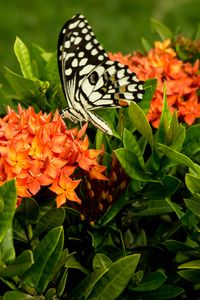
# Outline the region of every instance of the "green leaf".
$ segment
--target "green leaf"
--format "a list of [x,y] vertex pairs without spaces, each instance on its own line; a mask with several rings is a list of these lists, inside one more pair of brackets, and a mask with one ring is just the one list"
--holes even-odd
[[19,75],[13,72],[7,68],[5,68],[5,76],[7,79],[10,85],[15,92],[16,94],[19,98],[21,102],[28,106],[29,105],[33,105],[34,101],[40,108],[45,110],[48,105],[47,101],[44,95],[41,91],[40,93],[41,82],[32,80]]
[[149,143],[152,148],[153,148],[153,135],[151,127],[148,121],[144,112],[143,111],[136,103],[132,102],[129,107],[129,117],[132,122],[137,130],[139,131],[141,135],[145,136]]
[[140,258],[140,254],[134,254],[127,256],[120,259],[113,263],[107,272],[98,280],[89,296],[88,300],[93,300],[91,299],[100,300],[114,300],[120,295],[127,285],[132,276],[135,271]]
[[3,199],[2,200],[0,195],[0,214],[2,212],[4,208],[4,204]]
[[1,243],[0,244],[0,253],[1,261],[5,263],[11,263],[15,258],[15,250],[13,242],[13,231],[11,227],[7,230],[7,231]]
[[179,219],[180,219],[184,216],[184,212],[182,210],[181,206],[180,206],[176,203],[172,202],[169,198],[166,198],[167,203],[171,206],[174,211]]
[[[48,260],[45,264],[38,282],[37,281],[36,290],[39,293],[37,294],[42,294],[45,290],[47,287],[49,283],[52,278],[52,274],[58,263],[62,253],[64,242],[64,231],[62,227],[58,228],[56,228],[61,230],[58,232],[58,236],[59,238],[56,244],[56,246],[54,250],[50,256],[49,256]],[[51,232],[54,230],[55,230],[56,233],[56,229],[55,227]]]
[[182,264],[178,266],[178,269],[200,269],[200,260],[193,260]]
[[107,224],[115,218],[115,217],[120,211],[128,202],[127,195],[126,191],[125,193],[124,193],[111,205],[102,217],[98,220],[98,224],[102,226],[103,225],[105,226]]
[[182,152],[186,155],[191,157],[192,156],[199,152],[200,152],[200,124],[196,125],[194,125],[187,128],[186,133],[186,135],[184,143],[182,148]]
[[81,271],[86,274],[88,274],[88,273],[87,269],[84,268],[75,257],[73,254],[73,253],[69,255],[68,254],[67,262],[66,260],[65,267],[68,268],[77,269]]
[[168,133],[172,117],[167,100],[166,91],[166,86],[164,86],[163,93],[163,101],[162,114],[161,114],[159,127],[156,134],[157,142],[164,144],[168,144]]
[[143,47],[146,52],[149,52],[152,48],[150,44],[146,39],[142,37],[141,40]]
[[20,241],[27,243],[28,243],[29,240],[28,237],[27,233],[25,229],[20,222],[16,217],[14,217],[13,224],[13,238]]
[[14,45],[14,51],[17,58],[20,64],[21,70],[24,77],[30,79],[34,79],[34,77],[31,66],[30,55],[28,50],[26,46],[19,37],[16,37],[16,39]]
[[134,135],[129,131],[125,128],[123,134],[123,140],[124,148],[128,150],[132,153],[137,156],[138,161],[140,164],[141,168],[145,169],[144,168],[144,160],[142,154],[142,153]]
[[174,240],[167,240],[166,242],[165,240],[165,244],[164,242],[166,248],[170,251],[173,252],[183,251],[187,251],[192,249],[191,247],[181,242]]
[[175,177],[174,176],[166,175],[163,179],[161,183],[153,183],[149,184],[145,193],[145,196],[152,200],[155,199],[161,199],[161,195],[163,200],[167,197],[169,197],[174,194],[179,187],[181,183],[181,181]]
[[193,197],[195,198],[188,199],[184,199],[184,201],[186,205],[193,213],[199,217],[200,217],[200,197]]
[[159,143],[164,144],[171,147],[173,149],[179,151],[182,149],[182,146],[185,139],[185,127],[180,124],[178,120],[177,112],[175,111],[172,115],[167,101],[166,88],[166,86],[164,86],[163,106],[162,113],[160,120],[160,124],[156,134],[156,141]]
[[182,270],[178,272],[177,273],[186,280],[196,283],[200,283],[200,270],[196,269],[198,270],[194,269],[190,269],[192,270]]
[[167,146],[163,144],[158,143],[157,147],[160,152],[165,155],[172,161],[178,164],[182,164],[187,166],[193,170],[196,174],[199,174],[199,170],[195,164],[193,163],[191,159],[183,154],[178,152]]
[[51,275],[59,260],[60,256],[62,252],[63,242],[64,237],[63,236],[63,227],[56,227],[49,231],[45,236],[39,243],[35,249],[33,253],[35,262],[24,276],[23,282],[24,284],[34,288],[41,294],[46,287],[51,277]]
[[46,65],[45,68],[45,76],[46,80],[47,80],[54,83],[54,85],[60,83],[60,80],[58,70],[57,56],[56,53],[53,53]]
[[29,269],[34,262],[33,259],[33,255],[31,251],[32,250],[25,250],[10,264],[6,267],[0,267],[0,276],[3,277],[13,277],[18,275],[22,275],[25,271]]
[[185,177],[185,182],[187,187],[191,192],[192,193],[200,193],[200,177],[198,177],[194,175],[190,174],[186,174]]
[[94,257],[93,262],[93,270],[96,271],[96,270],[105,268],[106,269],[110,267],[112,263],[112,260],[108,257],[105,255],[101,253],[97,253]]
[[142,101],[138,103],[138,105],[144,112],[146,114],[148,113],[153,96],[156,89],[157,84],[157,80],[156,78],[152,78],[145,81],[144,87],[145,93],[143,96]]
[[93,289],[95,285],[108,270],[108,268],[104,268],[102,269],[97,269],[96,271],[92,272],[77,285],[75,287],[69,295],[69,300],[73,300],[75,299],[77,300],[88,299],[88,297]]
[[37,221],[39,214],[40,211],[39,206],[36,201],[32,198],[23,198],[23,200],[20,205],[17,209],[16,212],[16,216],[20,219],[26,222],[27,223],[34,223]]
[[45,300],[52,300],[55,298],[52,298],[56,296],[56,289],[52,288],[50,288],[45,294]]
[[153,291],[149,291],[148,293],[139,293],[139,295],[138,296],[134,296],[133,300],[151,300],[149,299],[157,300],[172,299],[183,293],[185,291],[181,288],[176,286],[168,285],[164,285],[159,288]]
[[145,276],[142,281],[137,287],[131,288],[131,290],[139,292],[152,291],[159,288],[162,284],[166,281],[167,277],[164,273],[160,272],[154,272]]
[[51,209],[39,219],[36,225],[36,227],[34,231],[34,238],[40,235],[41,233],[46,232],[50,230],[55,227],[57,227],[63,224],[65,217],[65,209],[63,208],[53,208]]
[[44,296],[31,296],[31,295],[16,291],[8,291],[10,292],[6,292],[3,298],[3,300],[45,300]]
[[158,182],[158,180],[152,179],[142,170],[138,161],[137,156],[128,150],[123,148],[118,148],[120,149],[114,150],[114,151],[121,165],[127,174],[132,178],[136,180],[147,182]]
[[139,216],[152,216],[166,214],[173,212],[173,210],[169,204],[164,200],[151,200],[149,201],[148,202],[148,207],[146,209],[139,211],[141,212],[134,213],[134,215]]
[[0,244],[9,229],[12,229],[12,222],[15,211],[17,199],[17,195],[15,183],[15,179],[8,181],[1,186],[0,187],[0,196],[4,203],[4,207],[3,211],[0,212]]
[[40,79],[45,78],[47,79],[45,75],[44,77],[44,71],[46,64],[46,62],[42,56],[45,52],[45,50],[36,44],[35,45],[34,43],[30,45],[29,51],[31,59],[31,61],[30,61],[33,74],[34,74],[34,77]]
[[65,269],[63,274],[60,280],[59,281],[58,285],[57,286],[57,293],[58,297],[61,297],[65,290],[68,277],[68,269]]
[[173,39],[173,35],[171,31],[168,28],[158,21],[152,18],[151,21],[151,27],[153,31],[158,33],[163,41],[167,39]]

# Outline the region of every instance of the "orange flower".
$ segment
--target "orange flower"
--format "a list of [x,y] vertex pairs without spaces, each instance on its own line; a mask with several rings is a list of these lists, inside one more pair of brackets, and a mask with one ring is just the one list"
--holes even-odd
[[59,207],[65,203],[67,199],[71,201],[74,201],[78,203],[81,203],[81,201],[76,194],[74,190],[79,184],[81,180],[79,180],[73,181],[70,177],[66,176],[62,171],[60,178],[55,181],[49,189],[57,194],[56,200],[57,206],[58,207]]
[[20,203],[20,198],[33,196],[37,194],[42,187],[46,186],[57,194],[56,201],[58,206],[65,203],[66,199],[80,203],[80,200],[76,194],[75,189],[81,180],[74,180],[69,176],[77,177],[80,172],[75,171],[82,168],[85,176],[92,176],[104,180],[105,176],[101,173],[105,170],[105,167],[99,165],[97,160],[102,151],[89,149],[89,141],[85,133],[87,127],[87,123],[79,130],[76,128],[68,130],[64,122],[57,111],[52,119],[52,115],[40,112],[37,115],[31,106],[26,110],[18,106],[18,113],[9,108],[6,116],[0,120],[0,185],[12,178],[16,178],[17,191],[19,199],[18,203]]
[[171,41],[168,39],[163,42],[155,42],[155,47],[150,50],[145,56],[138,52],[136,52],[132,55],[123,56],[121,53],[115,54],[109,54],[110,59],[118,61],[127,65],[131,71],[135,72],[141,80],[146,80],[152,78],[157,78],[157,86],[152,100],[150,109],[147,117],[154,127],[158,127],[161,113],[162,112],[163,94],[164,81],[166,81],[168,103],[171,111],[175,109],[177,110],[181,121],[184,121],[190,125],[198,118],[200,118],[200,113],[198,105],[199,97],[197,93],[200,87],[199,61],[197,60],[193,65],[188,62],[184,62],[178,58],[174,49],[170,47]]

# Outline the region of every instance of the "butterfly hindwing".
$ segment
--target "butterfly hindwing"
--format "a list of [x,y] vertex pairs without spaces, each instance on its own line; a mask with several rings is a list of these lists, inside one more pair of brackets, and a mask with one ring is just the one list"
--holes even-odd
[[135,74],[126,67],[117,62],[111,61],[102,47],[97,40],[90,26],[83,15],[77,15],[65,23],[59,36],[58,47],[58,61],[59,71],[64,92],[69,107],[64,111],[63,116],[69,118],[74,122],[81,121],[91,121],[97,127],[109,134],[113,134],[108,125],[98,116],[94,115],[93,110],[106,107],[120,107],[128,104],[132,101],[138,101],[142,99],[143,93],[143,82],[139,81]]

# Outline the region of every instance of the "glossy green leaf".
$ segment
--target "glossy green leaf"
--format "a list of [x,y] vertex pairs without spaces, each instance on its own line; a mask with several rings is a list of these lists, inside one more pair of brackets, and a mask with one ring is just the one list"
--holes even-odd
[[10,292],[6,292],[3,298],[3,300],[45,300],[45,297],[43,296],[32,296],[28,294],[22,293],[24,292],[14,291],[8,291]]
[[153,146],[153,135],[151,127],[144,112],[143,111],[136,103],[132,102],[129,107],[129,117],[132,122],[137,130],[139,131],[141,135],[145,136],[149,143],[152,148]]
[[33,71],[32,70],[31,66],[30,55],[28,50],[26,46],[19,37],[16,37],[16,39],[14,45],[14,51],[17,58],[20,64],[21,70],[24,77],[30,79],[34,79]]
[[26,250],[22,252],[12,263],[5,267],[0,267],[0,276],[3,277],[13,277],[17,275],[21,275],[28,269],[29,269],[34,262],[33,259],[33,255],[31,250]]
[[160,22],[152,18],[151,21],[151,26],[153,31],[158,33],[163,41],[167,39],[172,39],[173,37],[173,35],[171,31],[165,26]]
[[59,281],[58,285],[57,286],[57,296],[60,297],[61,297],[65,290],[68,277],[68,269],[65,269],[61,278]]
[[121,197],[118,198],[116,202],[113,203],[112,206],[110,206],[103,216],[99,219],[98,224],[101,225],[105,225],[112,221],[115,217],[120,211],[128,202],[127,193],[123,193]]
[[197,196],[196,198],[186,199],[184,199],[184,201],[186,205],[193,213],[199,217],[200,217],[200,202],[198,198],[197,200]]
[[154,272],[145,276],[142,281],[137,287],[131,288],[131,290],[139,292],[152,291],[157,289],[161,286],[162,286],[165,281],[166,281],[167,277],[164,273],[160,272]]
[[140,216],[154,216],[158,215],[167,214],[173,212],[173,210],[171,206],[164,200],[152,200],[148,201],[148,207],[146,209],[139,211],[141,212],[134,213],[135,215]]
[[186,280],[196,283],[200,283],[200,270],[196,269],[190,269],[188,270],[182,270],[177,272],[178,274]]
[[170,251],[173,252],[183,251],[187,251],[192,249],[191,247],[179,241],[173,240],[167,240],[166,242],[165,240],[165,244],[164,242],[166,248]]
[[141,39],[143,47],[146,52],[149,52],[152,48],[152,47],[148,41],[146,41],[148,40],[142,37]]
[[185,182],[187,187],[191,192],[192,193],[200,193],[200,176],[198,177],[191,174],[186,174],[185,178]]
[[108,257],[105,255],[101,253],[97,253],[94,257],[93,262],[93,270],[96,271],[96,270],[105,268],[105,269],[110,267],[112,263],[112,260]]
[[64,243],[64,232],[62,227],[60,227],[61,230],[59,234],[59,239],[53,252],[49,257],[47,262],[42,272],[40,279],[37,284],[36,291],[39,293],[37,294],[42,294],[45,290],[47,287],[49,283],[52,278],[52,274],[59,261],[63,249]]
[[0,244],[0,253],[1,261],[7,264],[7,263],[11,263],[15,258],[15,250],[13,240],[13,231],[11,227],[7,230],[7,231],[1,243]]
[[144,161],[142,153],[134,135],[129,131],[125,128],[123,134],[123,140],[124,148],[128,150],[132,153],[137,156],[138,161],[142,169],[143,167],[144,169]]
[[169,204],[176,214],[179,219],[180,219],[184,216],[184,212],[182,211],[182,207],[176,203],[171,201],[169,198],[166,198],[167,203]]
[[132,276],[135,271],[140,258],[140,254],[133,254],[128,256],[127,256],[120,259],[113,263],[107,272],[98,280],[93,289],[91,293],[87,299],[90,300],[94,299],[99,300],[114,300],[120,295],[127,285]]
[[35,263],[32,266],[29,271],[25,274],[23,282],[24,284],[34,288],[41,294],[48,284],[52,273],[58,262],[62,251],[64,239],[63,232],[63,227],[56,227],[49,231],[45,236],[39,243],[35,249],[33,253]]
[[156,133],[156,141],[159,142],[157,143],[168,144],[167,139],[168,141],[168,132],[170,125],[172,117],[167,100],[166,91],[166,87],[164,84],[163,92],[163,96],[162,113],[160,119],[160,123],[158,129]]
[[184,291],[181,287],[170,285],[168,285],[166,284],[157,289],[153,291],[149,291],[148,293],[139,293],[136,297],[135,294],[133,300],[152,300],[150,299],[157,300],[172,299],[182,294]]
[[177,112],[174,112],[172,116],[172,117],[169,130],[168,131],[168,136],[169,144],[167,145],[171,145],[172,148],[177,151],[181,151],[183,144],[185,140],[186,130],[184,126],[180,124],[178,119]]
[[46,64],[46,62],[42,56],[44,54],[45,50],[40,46],[34,43],[31,43],[31,44],[28,50],[29,50],[30,55],[31,59],[30,64],[31,62],[31,68],[34,75],[34,77],[39,79],[43,78],[47,79],[48,78],[44,77],[44,71]]
[[39,206],[36,201],[32,198],[23,198],[23,200],[18,208],[17,207],[16,214],[19,218],[27,223],[35,223],[37,220],[39,216],[39,212],[40,212]]
[[149,184],[145,193],[145,197],[146,196],[150,199],[161,199],[162,196],[163,200],[167,197],[168,197],[174,194],[179,187],[181,183],[181,181],[175,177],[174,176],[166,175],[163,179],[161,183],[151,183]]
[[194,125],[187,128],[186,133],[186,135],[184,143],[182,148],[182,152],[188,156],[192,156],[199,152],[200,152],[200,124],[196,125]]
[[178,266],[178,269],[200,269],[200,260],[193,260],[182,264]]
[[53,300],[56,295],[56,289],[52,288],[50,288],[45,294],[45,300]]
[[41,233],[46,232],[50,230],[55,227],[61,226],[63,224],[65,217],[65,209],[63,208],[53,208],[49,210],[48,209],[47,213],[42,216],[38,221],[35,228],[34,233],[34,237],[36,237],[40,235]]
[[4,204],[3,199],[2,200],[0,195],[0,214],[2,212],[4,208]]
[[26,243],[30,242],[29,241],[26,229],[16,217],[14,217],[13,224],[13,238],[19,241],[21,241]]
[[41,84],[41,82],[32,80],[19,75],[13,72],[7,68],[5,68],[5,76],[9,83],[12,88],[18,97],[18,99],[22,102],[27,105],[31,105],[35,104],[42,109],[46,110],[44,109],[49,106],[48,105],[47,101],[43,94],[40,90]]
[[193,170],[194,172],[198,174],[199,172],[199,170],[189,157],[186,156],[181,153],[176,151],[169,147],[163,144],[158,144],[157,146],[159,151],[163,154],[167,156],[170,160],[178,164],[182,164],[187,166]]
[[2,200],[4,203],[4,207],[3,211],[0,212],[0,243],[1,243],[8,230],[12,228],[12,224],[13,218],[15,211],[17,199],[17,194],[16,192],[15,179],[8,181],[1,186],[0,187],[0,196]]
[[147,182],[157,182],[159,181],[150,178],[142,169],[138,161],[137,156],[128,150],[123,148],[120,148],[114,151],[121,165],[127,174],[128,175],[132,178],[136,180]]
[[60,83],[60,80],[58,70],[57,56],[56,53],[53,53],[46,65],[44,71],[46,75],[45,77],[47,81],[54,82],[54,84],[56,84]]
[[75,257],[73,254],[70,254],[67,259],[66,264],[65,262],[65,267],[71,269],[69,268],[76,269],[77,269],[81,271],[86,274],[88,274],[87,268],[86,270]]
[[142,100],[142,101],[138,103],[138,105],[144,112],[146,114],[148,113],[153,96],[156,89],[157,83],[157,79],[155,78],[151,78],[153,79],[147,79],[144,84],[145,95],[144,93]]
[[76,286],[75,287],[69,295],[69,300],[73,300],[75,299],[77,300],[88,299],[88,297],[93,289],[95,285],[102,277],[108,270],[108,268],[104,268],[102,269],[97,269],[96,271],[92,272],[85,278]]

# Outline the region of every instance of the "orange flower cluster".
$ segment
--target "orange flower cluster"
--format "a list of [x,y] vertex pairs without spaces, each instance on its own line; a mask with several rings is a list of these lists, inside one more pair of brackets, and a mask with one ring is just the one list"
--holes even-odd
[[71,178],[75,171],[80,170],[85,173],[91,178],[103,180],[108,179],[102,174],[106,167],[98,165],[97,158],[103,152],[99,150],[88,149],[89,145],[88,137],[85,134],[87,124],[83,126],[80,130],[76,128],[68,130],[64,122],[57,111],[52,118],[52,114],[48,114],[40,112],[37,115],[31,106],[26,110],[18,106],[18,113],[9,108],[6,116],[0,120],[0,184],[13,178],[16,178],[17,192],[20,199],[24,197],[30,197],[37,194],[42,186],[48,186],[50,190],[56,193],[56,202],[58,207],[65,203],[67,199],[81,204],[81,201],[74,190],[78,185],[81,179],[74,180]]
[[162,111],[163,95],[163,89],[164,81],[166,81],[168,103],[171,111],[175,109],[178,111],[179,120],[186,122],[189,126],[198,118],[200,117],[200,108],[199,97],[197,92],[200,88],[200,84],[199,61],[197,60],[193,65],[188,62],[184,62],[177,57],[177,53],[175,51],[170,45],[171,43],[169,39],[162,42],[155,42],[155,47],[150,50],[145,56],[138,52],[136,52],[132,55],[123,56],[121,53],[113,54],[109,54],[110,59],[119,61],[120,63],[125,64],[142,80],[146,80],[152,78],[157,78],[157,86],[151,104],[150,110],[147,116],[152,125],[157,128],[159,124],[160,116]]

